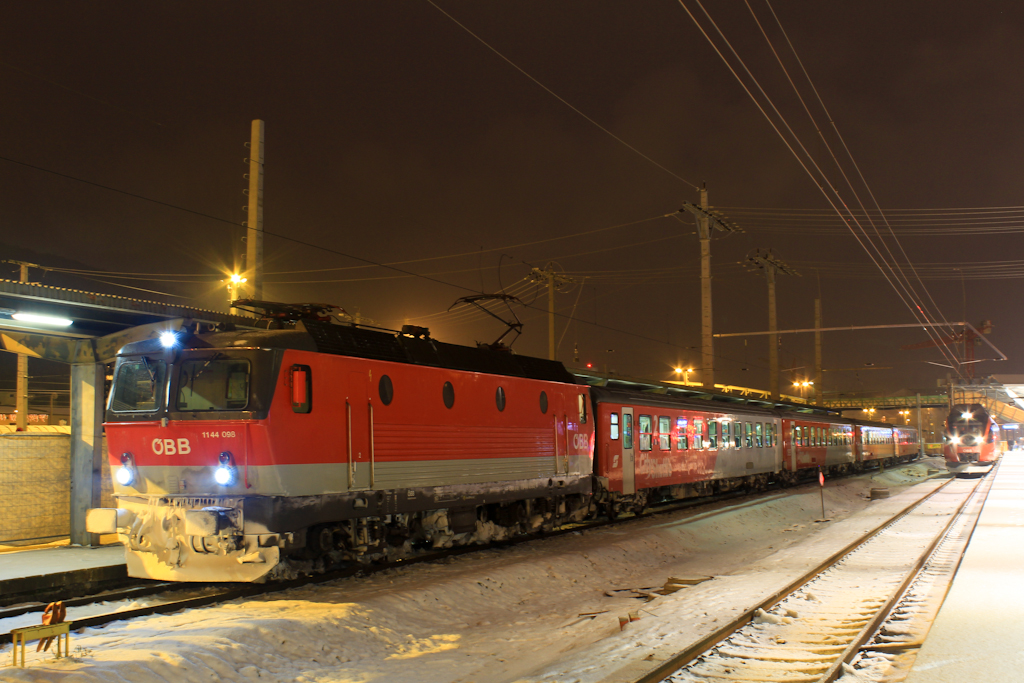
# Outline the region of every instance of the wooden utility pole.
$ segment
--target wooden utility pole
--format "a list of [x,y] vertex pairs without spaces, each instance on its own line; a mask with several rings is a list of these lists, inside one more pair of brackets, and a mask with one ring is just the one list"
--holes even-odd
[[700,207],[685,201],[680,213],[685,210],[695,216],[701,253],[701,302],[702,356],[701,377],[703,388],[710,390],[714,390],[714,359],[712,325],[713,320],[712,312],[710,244],[712,234],[716,229],[726,232],[741,232],[738,227],[727,222],[709,207],[706,186],[700,190]]
[[820,406],[822,395],[822,343],[821,328],[822,322],[821,303],[821,299],[815,299],[815,365],[814,386],[815,404]]
[[571,277],[556,272],[554,264],[548,263],[544,269],[532,268],[530,277],[533,282],[545,282],[548,287],[548,321],[549,327],[548,342],[548,356],[550,360],[555,360],[555,333],[554,310],[554,295],[556,287],[575,282]]
[[759,250],[747,259],[763,271],[768,285],[769,313],[769,348],[770,369],[769,388],[772,400],[776,401],[780,400],[778,350],[777,319],[775,284],[776,273],[800,276],[798,273],[768,251],[763,252]]
[[[18,353],[17,358],[16,397],[16,409],[17,413],[16,424],[16,430],[22,432],[27,430],[28,410],[28,358],[26,354]],[[29,263],[20,262],[20,282],[25,283],[29,281]]]
[[265,125],[263,120],[252,120],[250,148],[249,169],[247,176],[249,181],[247,215],[247,229],[246,276],[253,299],[262,300],[263,268],[263,201],[264,145]]

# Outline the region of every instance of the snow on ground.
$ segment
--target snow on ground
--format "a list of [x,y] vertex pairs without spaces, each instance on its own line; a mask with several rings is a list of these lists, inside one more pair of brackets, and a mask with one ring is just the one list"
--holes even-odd
[[[813,485],[698,510],[668,513],[594,530],[358,577],[167,615],[153,615],[72,635],[73,658],[57,660],[50,655],[30,655],[28,669],[0,668],[0,681],[87,683],[207,681],[425,682],[596,681],[621,668],[639,664],[655,648],[658,657],[718,626],[849,541],[856,533],[877,526],[884,512],[902,507],[921,490],[895,495],[926,477],[929,467],[945,470],[939,461],[929,459],[904,469],[827,483],[825,490],[826,522],[821,522],[819,489]],[[661,587],[669,577],[713,576],[712,580],[645,602],[613,590]],[[893,498],[869,502],[869,488],[890,486]],[[620,620],[632,612],[640,619],[620,629]],[[10,662],[10,645],[0,651],[0,664]]]

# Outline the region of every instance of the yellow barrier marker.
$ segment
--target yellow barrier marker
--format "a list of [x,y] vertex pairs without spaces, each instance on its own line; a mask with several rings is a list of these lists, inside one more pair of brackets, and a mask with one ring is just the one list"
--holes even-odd
[[51,639],[56,635],[56,657],[61,658],[61,636],[64,636],[64,644],[63,657],[70,654],[69,648],[70,640],[69,628],[73,622],[63,622],[56,624],[33,626],[18,628],[11,631],[13,646],[13,666],[19,666],[18,646],[20,641],[21,650],[20,665],[23,669],[25,665],[25,645],[27,640],[36,640]]

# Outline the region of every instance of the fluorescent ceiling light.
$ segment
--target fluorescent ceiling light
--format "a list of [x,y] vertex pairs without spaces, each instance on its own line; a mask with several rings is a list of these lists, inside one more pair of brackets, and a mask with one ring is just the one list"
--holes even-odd
[[39,324],[52,325],[66,327],[71,325],[73,321],[69,319],[50,316],[19,312],[11,315],[12,318],[19,321]]

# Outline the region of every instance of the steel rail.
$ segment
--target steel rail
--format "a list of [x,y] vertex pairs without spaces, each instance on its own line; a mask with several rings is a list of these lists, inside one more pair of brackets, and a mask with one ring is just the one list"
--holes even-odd
[[[165,614],[245,597],[274,593],[307,585],[323,583],[358,575],[372,575],[385,570],[439,560],[495,548],[510,547],[522,543],[615,525],[664,514],[700,508],[745,497],[752,498],[736,505],[700,512],[694,517],[702,519],[783,496],[801,486],[797,485],[780,492],[760,492],[738,491],[677,501],[649,509],[642,514],[583,523],[570,523],[552,531],[535,533],[479,546],[462,546],[438,552],[372,566],[356,565],[320,574],[305,576],[286,581],[258,584],[234,584],[225,591],[126,610],[95,615],[74,620],[72,629],[92,628],[114,622],[155,614]],[[74,598],[64,601],[66,606],[79,606],[101,601],[109,601],[173,590],[194,590],[204,586],[219,585],[204,583],[161,583],[157,585],[140,586],[133,589]],[[46,605],[35,603],[0,611],[0,618],[8,618],[35,611],[40,613]],[[0,633],[0,644],[11,642],[13,636],[9,633]],[[929,496],[946,486],[947,482],[932,492]]]
[[629,681],[633,683],[658,683],[673,673],[696,659],[743,627],[750,623],[758,610],[767,610],[801,588],[824,571],[879,534],[891,525],[934,496],[955,480],[951,478],[932,491],[906,506],[872,529],[858,537],[782,588],[774,592],[718,629],[692,644],[680,652],[638,676],[628,675],[624,678],[621,671],[603,679],[601,683],[615,683]]

